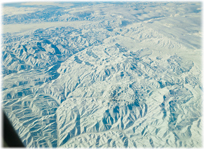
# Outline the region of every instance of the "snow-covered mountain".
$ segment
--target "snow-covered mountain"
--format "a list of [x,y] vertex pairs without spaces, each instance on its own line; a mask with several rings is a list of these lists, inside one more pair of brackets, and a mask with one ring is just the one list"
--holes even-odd
[[116,3],[30,3],[8,4],[3,6],[3,38],[2,53],[3,77],[2,100],[3,108],[23,142],[27,147],[202,147],[202,114],[201,109],[202,105],[201,62],[201,3],[141,3],[137,2],[125,3]]

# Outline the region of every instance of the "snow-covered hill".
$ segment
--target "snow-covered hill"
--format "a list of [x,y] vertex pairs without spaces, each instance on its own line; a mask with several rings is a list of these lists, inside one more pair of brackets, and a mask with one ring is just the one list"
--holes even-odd
[[[3,81],[3,108],[25,145],[29,147],[202,147],[202,118],[201,107],[202,103],[201,94],[202,90],[201,75],[201,3],[144,3],[132,2],[129,3],[24,3],[13,6],[4,5],[3,22],[3,43],[2,47]],[[14,7],[18,13],[9,9]]]

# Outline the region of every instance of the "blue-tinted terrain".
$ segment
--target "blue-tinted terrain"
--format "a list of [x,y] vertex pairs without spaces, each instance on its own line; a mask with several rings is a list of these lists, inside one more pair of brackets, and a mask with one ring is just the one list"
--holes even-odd
[[201,53],[201,3],[170,3],[148,2],[144,3],[136,2],[120,2],[42,3],[33,3],[28,3],[3,4],[2,23],[3,28],[2,41],[2,71],[3,75],[2,100],[3,108],[22,141],[28,147],[53,147],[102,148],[109,147],[114,148],[118,147],[123,148],[130,147],[134,148],[187,147],[202,147],[202,114]]

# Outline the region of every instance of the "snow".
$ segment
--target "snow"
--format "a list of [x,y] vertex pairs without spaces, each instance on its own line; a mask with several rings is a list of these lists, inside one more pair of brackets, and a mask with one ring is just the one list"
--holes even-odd
[[2,47],[3,73],[3,108],[23,142],[28,147],[123,147],[202,147],[202,141],[201,126],[202,122],[201,111],[202,100],[201,69],[201,3],[141,3],[137,2],[111,3],[22,3],[17,6],[8,6],[4,5],[4,10],[10,10],[10,7],[15,7],[13,12],[3,11],[3,43]]

